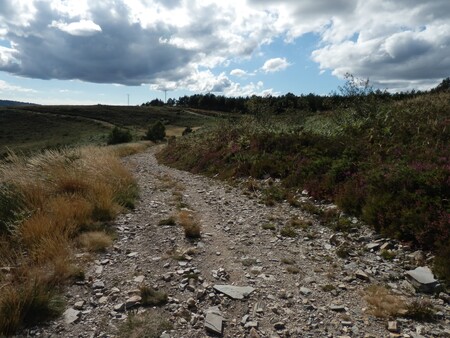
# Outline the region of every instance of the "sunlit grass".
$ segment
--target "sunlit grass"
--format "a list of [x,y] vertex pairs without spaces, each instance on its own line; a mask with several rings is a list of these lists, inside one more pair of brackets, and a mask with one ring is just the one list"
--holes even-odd
[[24,326],[50,318],[60,313],[60,305],[56,306],[57,292],[71,276],[80,275],[80,268],[76,266],[73,254],[77,245],[88,251],[96,252],[104,250],[113,243],[111,236],[97,230],[101,227],[107,227],[106,222],[111,220],[128,207],[134,204],[134,200],[137,196],[137,186],[133,177],[122,164],[119,157],[135,153],[146,148],[146,143],[105,147],[89,147],[59,150],[48,150],[31,157],[21,157],[12,153],[0,164],[1,214],[8,216],[7,221],[2,223],[0,229],[0,266],[9,266],[14,267],[9,273],[0,278],[0,336],[10,334]]

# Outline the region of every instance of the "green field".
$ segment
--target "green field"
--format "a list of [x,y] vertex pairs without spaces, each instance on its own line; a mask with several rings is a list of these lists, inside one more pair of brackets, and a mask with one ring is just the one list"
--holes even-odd
[[145,133],[148,126],[158,121],[163,121],[170,135],[180,133],[186,127],[198,127],[215,119],[213,117],[169,107],[108,106],[102,105],[93,106],[34,106],[0,107],[0,155],[6,153],[9,149],[15,152],[27,152],[56,147],[89,144],[105,144],[108,133],[115,126],[130,129],[135,139],[140,139]]

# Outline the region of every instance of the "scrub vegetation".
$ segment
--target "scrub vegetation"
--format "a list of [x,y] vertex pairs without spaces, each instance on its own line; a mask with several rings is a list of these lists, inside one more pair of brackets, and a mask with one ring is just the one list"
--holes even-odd
[[[224,179],[244,178],[265,179],[269,177],[280,180],[280,186],[272,187],[270,194],[262,192],[267,205],[286,200],[292,194],[305,188],[315,199],[333,201],[348,215],[357,216],[384,235],[396,238],[435,252],[436,256],[434,270],[443,280],[450,281],[450,254],[450,208],[449,204],[450,188],[450,92],[448,86],[441,85],[429,92],[392,96],[385,93],[374,92],[367,86],[350,77],[348,82],[341,90],[343,95],[334,99],[336,103],[333,110],[313,112],[309,109],[292,111],[287,109],[278,114],[269,101],[261,100],[259,109],[252,106],[256,113],[245,115],[238,121],[213,125],[170,143],[159,155],[160,160],[175,167]],[[285,236],[295,233],[284,227],[283,232]],[[283,98],[271,100],[279,103]]]

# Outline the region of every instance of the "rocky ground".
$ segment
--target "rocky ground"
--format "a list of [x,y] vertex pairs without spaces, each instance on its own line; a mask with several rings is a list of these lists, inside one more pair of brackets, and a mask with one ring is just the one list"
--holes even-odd
[[[47,337],[116,337],[121,326],[123,336],[131,335],[134,328],[128,317],[151,311],[147,326],[160,317],[170,322],[170,328],[160,337],[204,337],[218,335],[231,337],[450,337],[449,295],[441,291],[426,270],[417,272],[422,275],[409,277],[406,272],[427,264],[427,255],[412,251],[396,242],[381,238],[353,218],[352,222],[357,230],[349,234],[337,233],[288,203],[281,203],[268,207],[252,194],[218,181],[169,168],[158,164],[154,156],[157,147],[124,160],[137,177],[141,191],[140,201],[133,212],[123,215],[113,224],[118,234],[114,246],[88,264],[85,280],[69,287],[66,294],[68,309],[63,317],[44,327],[30,329],[23,335]],[[433,307],[435,322],[422,322],[398,316],[380,319],[372,315],[371,300],[381,309],[392,306],[401,299],[405,304],[417,301],[416,306]],[[202,228],[200,240],[187,240],[181,225],[159,225],[172,216],[177,217],[183,207],[195,215]],[[139,288],[144,285],[168,294],[167,304],[153,308],[143,306]],[[279,230],[294,218],[306,221],[289,237],[281,236]],[[373,293],[375,283],[383,286],[392,294]],[[434,293],[426,294],[415,289],[427,287]],[[128,331],[122,328],[128,322]]]

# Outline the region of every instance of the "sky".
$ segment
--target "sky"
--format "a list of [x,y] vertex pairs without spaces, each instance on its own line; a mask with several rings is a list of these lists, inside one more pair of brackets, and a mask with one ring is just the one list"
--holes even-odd
[[391,91],[424,90],[435,86],[450,75],[450,1],[443,0],[166,0],[0,0],[0,99],[47,104],[93,104],[136,105],[156,99],[177,98],[183,95],[212,93],[229,96],[301,94],[329,94],[343,84],[346,72],[369,81],[374,87]]

